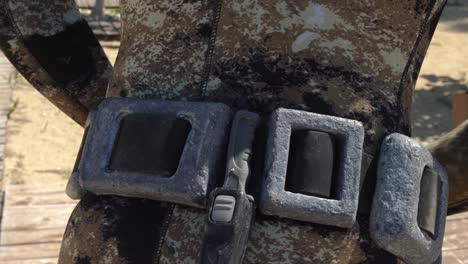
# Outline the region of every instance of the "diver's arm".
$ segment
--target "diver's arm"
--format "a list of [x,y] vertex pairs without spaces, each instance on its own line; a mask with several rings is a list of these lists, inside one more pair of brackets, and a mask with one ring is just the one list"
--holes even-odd
[[449,182],[449,213],[454,213],[460,211],[468,211],[468,119],[466,121],[442,137],[437,141],[428,147],[431,152],[447,169]]
[[40,92],[59,108],[77,122],[83,125],[90,110],[96,107],[105,95],[112,68],[100,45],[87,23],[80,14],[74,0],[48,0],[42,1],[20,0],[0,0],[0,46],[2,50],[19,72]]

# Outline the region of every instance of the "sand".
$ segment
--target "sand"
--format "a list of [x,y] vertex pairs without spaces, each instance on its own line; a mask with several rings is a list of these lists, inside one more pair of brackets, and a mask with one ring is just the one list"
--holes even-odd
[[414,95],[414,101],[412,118],[413,124],[413,136],[426,144],[435,140],[443,133],[449,131],[452,127],[452,94],[456,91],[468,91],[468,1],[458,0],[459,6],[447,6],[445,9],[435,33],[425,59],[419,76]]
[[[13,92],[13,102],[17,102],[16,108],[10,116],[7,126],[7,142],[5,152],[4,184],[30,184],[63,183],[69,178],[82,139],[83,129],[59,110],[46,99],[39,94],[22,76],[18,75],[17,84]],[[119,41],[103,41],[102,44],[110,60],[114,62],[117,55],[119,45]]]

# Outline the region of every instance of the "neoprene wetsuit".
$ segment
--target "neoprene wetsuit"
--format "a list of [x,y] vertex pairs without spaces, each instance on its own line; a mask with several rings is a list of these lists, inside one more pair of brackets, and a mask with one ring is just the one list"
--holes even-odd
[[[236,109],[243,109],[266,114],[279,107],[285,107],[360,120],[365,126],[365,151],[369,157],[377,157],[381,140],[390,133],[410,134],[410,110],[413,91],[421,64],[444,5],[445,0],[365,1],[360,0],[334,1],[274,0],[270,1],[162,0],[121,0],[122,33],[120,51],[111,76],[111,67],[98,43],[71,0],[61,1],[1,0],[1,48],[24,76],[50,100],[79,123],[84,124],[87,112],[101,102],[107,87],[107,96],[222,102]],[[199,258],[199,247],[206,215],[205,211],[161,202],[112,196],[87,195],[78,205],[72,215],[63,240],[60,263],[95,263],[104,260],[114,263],[196,263]],[[369,164],[361,195],[358,224],[349,230],[257,215],[243,263],[396,263],[396,259],[374,245],[368,235],[369,208],[375,180],[375,168]]]

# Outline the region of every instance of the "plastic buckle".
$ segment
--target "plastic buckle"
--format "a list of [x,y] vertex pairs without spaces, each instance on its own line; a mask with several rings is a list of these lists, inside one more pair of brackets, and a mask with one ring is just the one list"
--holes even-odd
[[[166,101],[158,100],[146,100],[119,98],[105,100],[93,114],[83,148],[77,171],[73,173],[66,191],[74,199],[85,190],[100,195],[116,195],[151,199],[172,202],[196,207],[205,208],[208,195],[214,185],[214,181],[221,172],[220,167],[225,153],[226,137],[229,127],[232,113],[229,107],[219,103]],[[190,123],[191,129],[188,135],[175,173],[170,176],[138,172],[113,170],[109,169],[111,159],[123,118],[132,114],[139,114],[154,115],[184,119]]]
[[251,226],[255,215],[255,202],[252,196],[246,193],[246,187],[250,174],[250,168],[249,164],[253,151],[252,145],[254,140],[255,134],[260,118],[257,114],[241,110],[234,115],[231,129],[227,156],[226,173],[223,185],[213,190],[210,195],[210,201],[208,211],[208,218],[202,245],[201,263],[241,263],[246,249]]
[[[440,255],[443,241],[447,208],[448,188],[448,181],[445,169],[433,158],[431,154],[414,140],[401,134],[392,134],[384,139],[381,150],[377,174],[377,181],[373,201],[370,220],[370,235],[378,246],[401,258],[406,263],[412,264],[425,263],[433,263]],[[434,199],[434,195],[427,196],[422,193],[421,189],[432,191],[437,198],[434,202],[435,206],[430,205],[430,199]],[[432,174],[425,175],[426,170],[434,171],[439,181],[434,182]],[[428,216],[420,216],[426,209]],[[427,228],[429,223],[433,223],[433,228]]]
[[[360,178],[360,168],[364,136],[364,128],[360,122],[353,120],[296,110],[278,109],[272,115],[269,131],[266,155],[264,181],[259,206],[264,214],[320,224],[349,228],[353,226],[357,214]],[[325,132],[335,136],[338,140],[339,154],[336,159],[337,165],[335,172],[335,195],[331,199],[285,191],[291,134],[296,130],[311,130]]]

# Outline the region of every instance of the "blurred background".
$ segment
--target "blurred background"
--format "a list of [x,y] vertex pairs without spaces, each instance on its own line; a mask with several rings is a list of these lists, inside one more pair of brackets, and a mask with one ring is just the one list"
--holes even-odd
[[[0,173],[3,172],[3,180],[0,174],[0,182],[4,191],[2,224],[0,234],[0,263],[56,263],[62,236],[68,218],[76,202],[67,198],[64,193],[65,184],[70,175],[81,140],[83,129],[62,113],[31,87],[21,75],[17,74],[2,55],[0,62]],[[436,31],[421,70],[414,94],[414,103],[412,111],[413,129],[413,136],[425,145],[429,144],[453,128],[453,98],[456,93],[468,93],[468,0],[451,0],[446,7]],[[118,0],[76,0],[100,41],[111,62],[115,61],[119,47],[120,13]],[[446,229],[443,263],[452,264],[468,263],[468,214],[462,214],[449,217]]]

